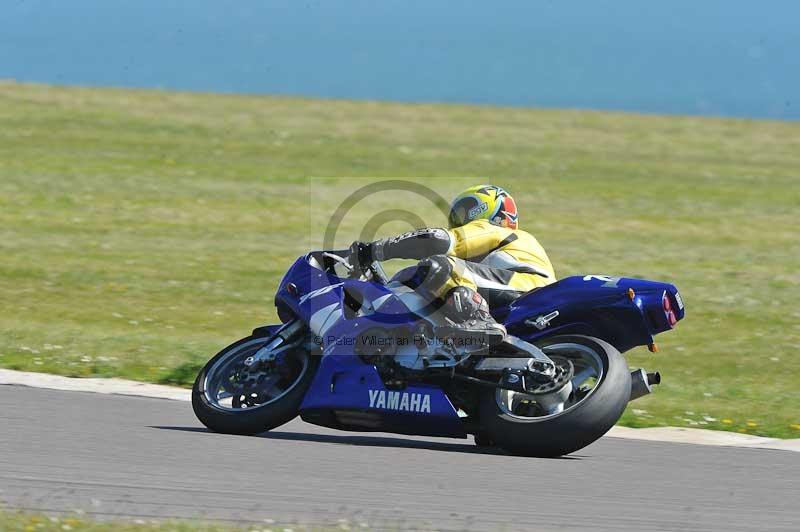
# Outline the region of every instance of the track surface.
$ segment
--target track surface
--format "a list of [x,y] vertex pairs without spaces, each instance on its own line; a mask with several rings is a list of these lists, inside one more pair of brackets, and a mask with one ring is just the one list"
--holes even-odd
[[566,459],[532,459],[481,452],[467,441],[337,432],[295,421],[261,437],[227,436],[206,432],[194,417],[188,402],[58,391],[0,385],[0,501],[8,507],[53,512],[81,510],[100,518],[137,517],[174,517],[326,525],[337,525],[345,518],[351,527],[512,530],[720,530],[731,531],[800,530],[800,453],[637,441],[606,438]]

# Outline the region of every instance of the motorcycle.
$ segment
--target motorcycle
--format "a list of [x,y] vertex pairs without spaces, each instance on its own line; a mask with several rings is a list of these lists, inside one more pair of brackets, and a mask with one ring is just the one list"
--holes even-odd
[[684,316],[684,304],[676,287],[668,283],[601,275],[571,276],[524,294],[509,304],[490,309],[494,318],[508,329],[508,337],[497,345],[438,337],[431,302],[403,283],[399,274],[390,279],[377,261],[364,269],[350,265],[348,251],[314,251],[297,259],[282,279],[274,299],[281,324],[258,327],[250,335],[223,349],[200,370],[192,389],[194,413],[205,426],[216,432],[251,435],[271,430],[299,416],[306,422],[340,430],[385,432],[466,439],[471,433],[477,446],[498,446],[513,454],[547,457],[569,454],[599,439],[618,421],[629,401],[650,393],[661,375],[640,369],[630,372],[622,353],[643,344],[655,351],[654,335],[673,329]]

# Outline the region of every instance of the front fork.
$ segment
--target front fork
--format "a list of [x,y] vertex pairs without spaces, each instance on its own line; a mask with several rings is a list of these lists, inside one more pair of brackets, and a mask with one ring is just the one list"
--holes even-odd
[[288,322],[281,327],[268,342],[265,346],[261,348],[254,354],[248,357],[244,361],[244,365],[249,368],[254,368],[260,366],[261,364],[273,362],[279,354],[288,349],[295,346],[305,330],[305,324],[298,318]]

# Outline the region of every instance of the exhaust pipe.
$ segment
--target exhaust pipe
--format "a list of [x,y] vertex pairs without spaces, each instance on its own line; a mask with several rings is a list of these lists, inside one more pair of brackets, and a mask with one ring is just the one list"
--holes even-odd
[[661,380],[660,372],[647,373],[644,369],[639,369],[631,372],[631,390],[629,402],[648,394],[652,392],[652,386],[660,384]]

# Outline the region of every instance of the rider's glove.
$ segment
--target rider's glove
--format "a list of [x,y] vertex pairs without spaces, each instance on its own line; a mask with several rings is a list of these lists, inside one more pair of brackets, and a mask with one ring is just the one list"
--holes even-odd
[[350,259],[351,265],[360,269],[363,270],[370,266],[375,259],[373,256],[373,245],[370,243],[366,243],[359,241],[354,241],[350,247]]

